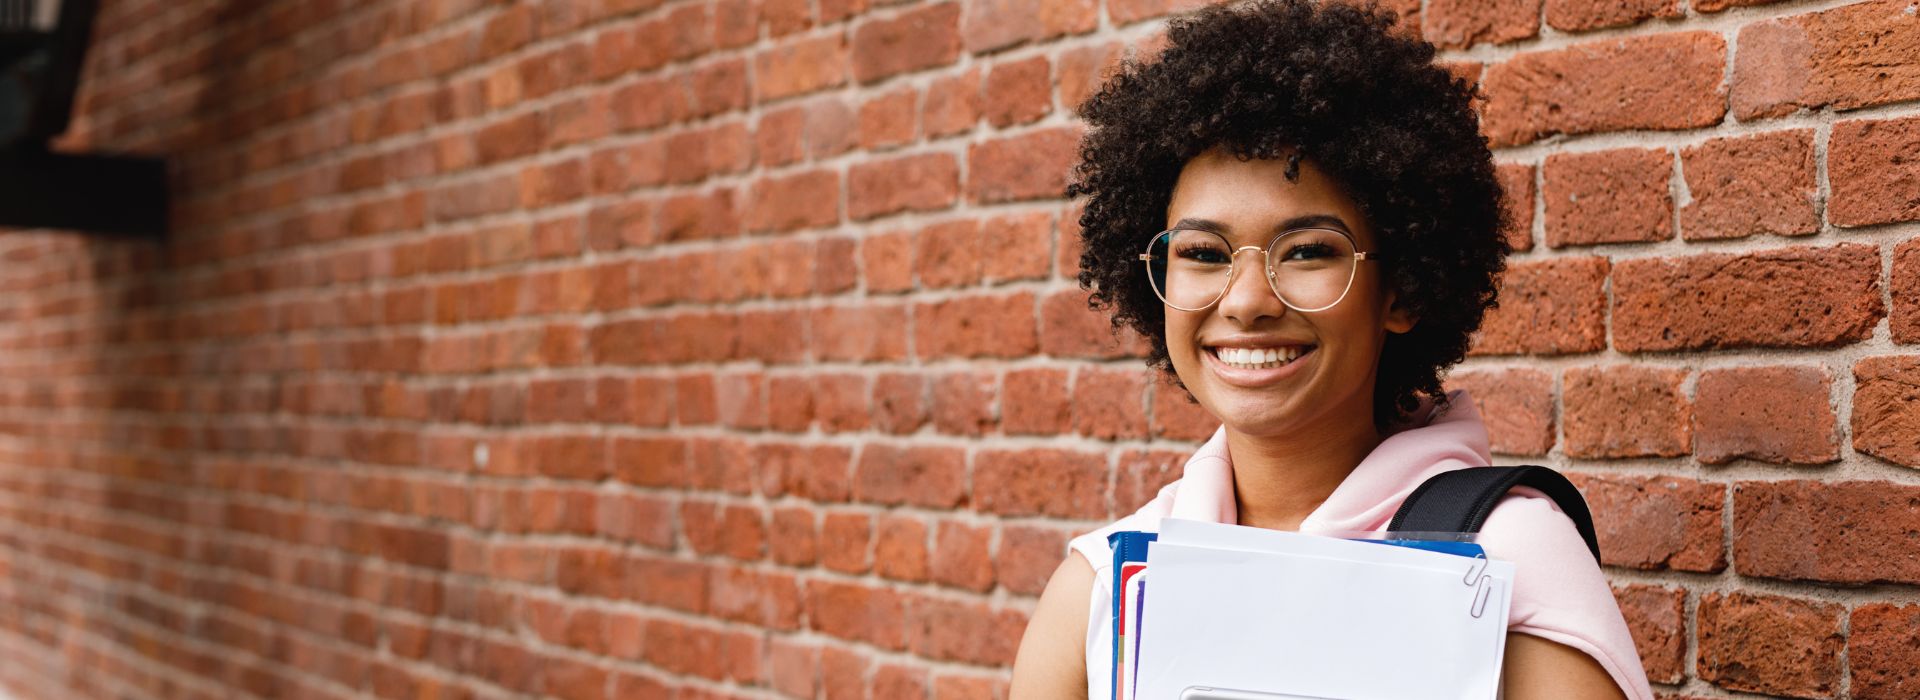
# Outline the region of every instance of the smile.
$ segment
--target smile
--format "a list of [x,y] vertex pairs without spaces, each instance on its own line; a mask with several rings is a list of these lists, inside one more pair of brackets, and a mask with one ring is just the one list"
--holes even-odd
[[1269,369],[1287,365],[1313,350],[1316,346],[1307,345],[1303,346],[1285,346],[1261,348],[1221,347],[1207,347],[1207,352],[1222,363],[1235,369]]

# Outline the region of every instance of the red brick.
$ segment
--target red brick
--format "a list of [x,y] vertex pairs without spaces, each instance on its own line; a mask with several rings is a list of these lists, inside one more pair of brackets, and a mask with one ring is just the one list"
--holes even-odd
[[1726,490],[1724,486],[1675,477],[1592,476],[1573,473],[1570,477],[1590,506],[1605,565],[1648,570],[1672,569],[1716,573],[1726,568],[1722,514]]
[[1772,367],[1745,367],[1703,371],[1696,382],[1694,423],[1696,456],[1705,464],[1723,464],[1742,457],[1777,463],[1817,464],[1839,460],[1839,425],[1830,402],[1830,379],[1825,368],[1816,366],[1776,366]]
[[1693,409],[1680,386],[1687,376],[1684,370],[1619,365],[1568,369],[1564,377],[1565,450],[1569,456],[1605,458],[1685,455],[1690,447],[1690,417]]
[[1096,28],[1098,21],[1098,3],[1093,0],[1048,0],[1040,3],[1030,0],[968,0],[963,16],[962,35],[966,50],[971,53],[982,53],[1006,48],[1030,41],[1089,32]]
[[840,32],[802,39],[761,50],[755,56],[754,102],[760,103],[812,92],[845,84],[849,69],[849,50],[845,36]]
[[1920,99],[1920,21],[1910,10],[1910,3],[1881,0],[1744,25],[1739,32],[1731,101],[1736,116],[1742,120],[1783,116],[1800,109],[1830,108],[1841,110]]
[[1007,295],[959,297],[943,301],[917,304],[914,310],[914,343],[916,355],[922,358],[961,357],[1018,357],[1031,354],[1038,349],[1033,312],[1034,300],[1030,292],[1019,292]]
[[1605,285],[1609,270],[1608,260],[1598,257],[1567,257],[1514,263],[1502,274],[1497,307],[1488,311],[1469,351],[1474,355],[1583,353],[1604,349],[1606,341],[1606,300]]
[[1901,242],[1894,250],[1890,277],[1892,308],[1890,323],[1891,335],[1894,342],[1905,344],[1920,343],[1920,237]]
[[753,232],[783,231],[832,225],[839,220],[840,183],[838,173],[831,170],[816,170],[794,174],[771,177],[757,181],[746,203],[747,228]]
[[1046,368],[1029,368],[1009,371],[1004,378],[1004,398],[1002,402],[1002,430],[1008,434],[1029,434],[1048,435],[1064,432],[1070,424],[1070,413],[1068,375],[1065,370]]
[[859,140],[861,149],[874,150],[910,143],[916,138],[919,94],[915,88],[905,87],[871,98],[862,103],[859,110]]
[[925,153],[878,161],[861,162],[852,166],[848,174],[848,216],[855,220],[865,220],[905,211],[928,211],[948,208],[957,201],[959,184],[958,163],[952,155],[944,153]]
[[1914,642],[1920,639],[1920,606],[1873,603],[1858,607],[1851,613],[1850,634],[1847,644],[1848,663],[1851,673],[1851,698],[1892,700],[1920,696],[1920,646]]
[[959,27],[960,5],[956,2],[944,2],[910,9],[884,18],[866,21],[853,30],[853,75],[863,85],[894,75],[951,64],[958,58],[960,46]]
[[893,360],[904,358],[906,351],[906,311],[902,306],[884,305],[830,306],[817,309],[809,316],[814,354],[817,359],[833,361],[860,361]]
[[672,196],[666,199],[660,207],[655,225],[658,236],[665,241],[714,238],[736,235],[740,232],[741,220],[735,204],[735,193],[732,189],[721,188],[703,192]]
[[761,112],[754,128],[754,145],[755,161],[762,166],[770,168],[797,162],[806,156],[805,129],[808,110],[802,105],[795,105]]
[[1040,350],[1049,355],[1093,359],[1106,359],[1144,355],[1146,341],[1130,329],[1114,329],[1106,313],[1088,308],[1088,295],[1080,290],[1067,289],[1049,295],[1042,304],[1040,322],[1043,333],[1040,339]]
[[1144,438],[1148,432],[1145,408],[1149,369],[1133,368],[1116,370],[1084,368],[1076,373],[1071,403],[1074,429],[1079,434],[1103,440]]
[[[1878,248],[1869,245],[1844,243],[1828,247],[1792,247],[1741,254],[1711,253],[1687,257],[1626,260],[1616,264],[1613,275],[1613,338],[1616,349],[1629,352],[1757,347],[1834,347],[1866,339],[1885,311],[1880,297]],[[1740,309],[1738,314],[1723,313],[1727,309]]]
[[1573,32],[1631,25],[1652,18],[1674,18],[1683,14],[1676,0],[1630,0],[1623,2],[1616,0],[1546,0],[1545,19],[1549,26],[1562,31]]
[[925,135],[931,139],[962,133],[972,129],[980,117],[980,88],[982,81],[982,70],[977,66],[957,74],[939,77],[930,82],[922,108],[922,122]]
[[984,280],[990,283],[1045,278],[1050,272],[1053,237],[1053,216],[1050,212],[1041,211],[991,217],[980,224],[980,239],[976,242],[982,257],[982,271]]
[[990,124],[1000,128],[1032,122],[1050,113],[1052,109],[1051,65],[1046,56],[1037,56],[1029,59],[995,64],[986,77],[982,100],[984,114]]
[[831,636],[870,643],[887,649],[900,650],[906,647],[906,614],[905,603],[898,594],[886,589],[869,587],[861,584],[810,579],[806,584],[807,594],[807,617],[811,628]]
[[826,700],[866,700],[866,676],[871,662],[863,652],[829,646],[822,649],[819,665],[821,691]]
[[1457,0],[1429,0],[1423,14],[1425,39],[1442,48],[1464,48],[1481,43],[1508,43],[1537,36],[1539,29],[1541,0],[1497,0],[1493,1]]
[[1108,0],[1107,5],[1108,15],[1113,25],[1119,26],[1202,7],[1211,4],[1210,0]]
[[1532,250],[1533,244],[1532,234],[1536,196],[1535,176],[1536,170],[1531,164],[1501,164],[1496,167],[1496,174],[1503,192],[1502,205],[1511,223],[1505,231],[1507,240],[1514,251]]
[[874,426],[882,431],[898,434],[913,433],[926,424],[928,417],[927,382],[921,375],[906,373],[887,373],[876,378],[873,385],[873,396],[870,404]]
[[866,289],[869,294],[903,292],[913,289],[914,283],[916,237],[907,232],[896,232],[874,236],[866,239],[861,246]]
[[1495,148],[1523,144],[1554,134],[1577,134],[1638,129],[1674,130],[1695,128],[1719,123],[1726,111],[1726,92],[1722,81],[1726,57],[1725,40],[1716,32],[1694,31],[1595,41],[1562,49],[1521,54],[1490,67],[1481,81],[1488,100],[1483,112],[1482,128]]
[[934,700],[1004,700],[1008,695],[1007,681],[997,675],[989,677],[954,675],[937,675],[934,682]]
[[1920,358],[1909,356],[1880,356],[1864,358],[1853,365],[1855,386],[1850,424],[1853,435],[1853,447],[1857,451],[1910,467],[1920,467]]
[[912,601],[907,624],[911,648],[916,655],[936,660],[955,661],[980,665],[1007,666],[1011,664],[1027,622],[1026,616],[1014,610],[997,610],[977,602],[965,602],[916,596]]
[[1452,372],[1447,378],[1447,389],[1466,389],[1478,409],[1487,428],[1491,450],[1498,454],[1533,456],[1543,456],[1553,447],[1556,437],[1554,379],[1550,373],[1524,368]]
[[1744,575],[1847,584],[1889,582],[1909,584],[1920,583],[1920,558],[1909,544],[1920,530],[1920,511],[1913,504],[1920,501],[1920,487],[1868,481],[1775,481],[1738,483],[1735,489],[1732,552],[1735,568]]
[[1831,190],[1828,217],[1837,226],[1856,226],[1920,220],[1920,160],[1910,155],[1920,148],[1920,116],[1901,119],[1841,121],[1832,127],[1828,153],[1828,178]]
[[927,581],[929,570],[928,533],[925,522],[916,516],[889,515],[883,517],[879,524],[875,545],[875,573],[885,578],[913,582]]
[[1715,139],[1682,150],[1681,158],[1685,184],[1691,200],[1681,206],[1681,237],[1690,240],[1737,238],[1754,234],[1801,235],[1818,232],[1819,223],[1811,129],[1803,129]]
[[1068,109],[1077,113],[1078,107],[1115,73],[1124,55],[1122,44],[1116,41],[1100,43],[1070,48],[1059,54],[1056,80],[1059,102]]
[[965,452],[958,448],[925,446],[917,447],[899,447],[871,442],[863,447],[857,464],[853,488],[853,498],[858,501],[883,505],[915,505],[930,508],[950,509],[965,503],[967,478]]
[[[760,17],[770,36],[778,37],[804,30],[816,26],[812,3],[805,0],[761,0],[759,10]],[[810,692],[807,697],[813,697]]]
[[[756,446],[752,459],[759,473],[759,491],[770,497],[789,495],[818,502],[841,502],[849,498],[852,458],[851,448],[838,445],[814,445],[774,442],[765,442]],[[811,377],[817,383],[823,377]]]
[[1698,626],[1699,650],[1697,673],[1704,680],[1726,689],[1810,698],[1830,697],[1839,689],[1842,672],[1840,654],[1844,636],[1841,628],[1845,611],[1842,605],[1767,595],[1711,592],[1701,595]]
[[871,697],[878,698],[899,698],[903,700],[927,700],[929,677],[927,669],[887,664],[880,667],[873,673]]
[[1107,464],[1102,454],[1051,449],[987,450],[976,454],[972,506],[979,511],[1006,516],[1043,515],[1061,518],[1093,519],[1107,515]]
[[713,578],[711,594],[713,612],[726,619],[778,630],[798,630],[802,605],[799,585],[794,577],[783,574],[767,574],[745,569],[719,569]]
[[990,371],[974,372],[952,372],[940,375],[933,380],[931,406],[933,423],[939,432],[956,435],[979,436],[992,430],[997,422],[998,378]]
[[1673,165],[1673,154],[1663,149],[1618,149],[1605,151],[1549,155],[1543,167],[1547,246],[1551,247],[1665,240],[1673,237],[1672,202],[1668,192]]
[[939,523],[933,550],[932,580],[942,585],[983,593],[991,590],[995,581],[995,571],[991,551],[993,543],[993,529],[991,525],[976,526],[948,519]]
[[1013,593],[1021,595],[1039,595],[1066,552],[1069,535],[1056,529],[1015,525],[1004,525],[992,567],[999,585]]
[[873,518],[865,513],[851,512],[827,512],[822,520],[818,550],[820,566],[830,570],[851,574],[866,573],[872,565]]
[[770,549],[771,559],[777,564],[794,567],[811,567],[818,559],[819,534],[813,509],[805,506],[778,508],[773,512],[771,527],[777,535],[776,545]]
[[1690,4],[1694,10],[1701,12],[1720,12],[1732,7],[1742,7],[1763,5],[1777,2],[1781,0],[1693,0]]
[[815,698],[821,661],[819,647],[792,641],[779,637],[772,637],[769,642],[768,674],[771,688],[785,697],[808,700]]
[[983,274],[985,249],[982,238],[979,222],[973,219],[957,219],[931,224],[920,231],[916,237],[916,248],[913,260],[921,288],[945,288],[978,284]]
[[1067,175],[1075,158],[1080,134],[1080,127],[1066,126],[1034,131],[1019,135],[970,145],[968,149],[967,200],[975,204],[987,204],[1028,199],[1061,197],[1064,193]]
[[866,407],[869,397],[869,382],[864,375],[824,375],[816,377],[813,389],[813,401],[817,421],[823,432],[832,433],[856,431],[868,427],[870,416]]
[[1153,436],[1166,439],[1195,441],[1207,439],[1219,428],[1220,421],[1197,403],[1185,389],[1172,383],[1163,375],[1155,377],[1152,385],[1150,429]]
[[1686,591],[1647,585],[1615,586],[1613,593],[1629,628],[1649,681],[1657,683],[1678,684],[1685,680],[1688,636],[1685,611]]

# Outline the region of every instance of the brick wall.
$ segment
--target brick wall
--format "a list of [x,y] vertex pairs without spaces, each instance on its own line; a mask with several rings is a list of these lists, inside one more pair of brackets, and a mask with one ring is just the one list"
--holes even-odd
[[[1212,426],[1138,365],[1138,339],[1109,337],[1073,283],[1076,210],[1058,197],[1079,131],[1071,110],[1119,55],[1156,46],[1171,0],[599,0],[574,2],[117,0],[106,2],[69,146],[167,154],[175,165],[176,233],[165,246],[39,231],[0,235],[0,687],[21,698],[112,697],[999,698],[1030,606],[1069,538],[1143,502]],[[1522,224],[1500,307],[1452,384],[1477,391],[1503,461],[1547,463],[1575,474],[1595,507],[1607,564],[1652,678],[1665,696],[1920,697],[1920,18],[1902,2],[1402,0],[1451,64],[1485,86],[1484,121]]]

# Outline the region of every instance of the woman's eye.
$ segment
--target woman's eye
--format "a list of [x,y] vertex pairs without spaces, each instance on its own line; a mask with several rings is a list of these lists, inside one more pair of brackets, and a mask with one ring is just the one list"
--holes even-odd
[[1283,260],[1308,260],[1324,258],[1333,254],[1329,246],[1319,245],[1300,245],[1289,248],[1282,257]]
[[1214,248],[1199,246],[1194,247],[1182,248],[1176,251],[1176,256],[1181,259],[1195,262],[1213,264],[1225,264],[1229,257],[1222,251]]

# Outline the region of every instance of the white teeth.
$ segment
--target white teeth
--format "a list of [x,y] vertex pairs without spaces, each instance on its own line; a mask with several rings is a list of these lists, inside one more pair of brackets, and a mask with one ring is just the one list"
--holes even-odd
[[1303,348],[1295,346],[1277,348],[1259,349],[1222,347],[1215,350],[1216,356],[1223,362],[1230,365],[1246,368],[1264,368],[1278,366],[1295,360],[1302,354]]

